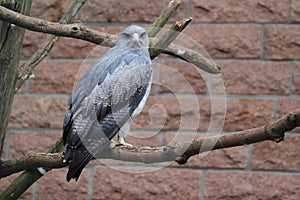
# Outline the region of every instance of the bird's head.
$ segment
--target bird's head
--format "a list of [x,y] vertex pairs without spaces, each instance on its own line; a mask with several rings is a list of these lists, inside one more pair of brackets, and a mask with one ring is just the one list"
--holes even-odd
[[126,27],[121,33],[118,39],[118,45],[121,45],[122,47],[131,48],[129,49],[148,48],[149,46],[149,40],[148,35],[145,29],[139,26],[133,25]]

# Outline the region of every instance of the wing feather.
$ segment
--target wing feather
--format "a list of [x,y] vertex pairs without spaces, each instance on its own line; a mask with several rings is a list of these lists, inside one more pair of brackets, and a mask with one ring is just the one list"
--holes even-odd
[[[122,54],[116,49],[112,49],[112,52],[109,51],[104,58],[98,60],[94,66],[88,71],[71,96],[69,100],[69,109],[66,114],[64,120],[63,141],[68,144],[66,153],[64,157],[65,163],[71,160],[71,164],[67,178],[68,182],[72,178],[77,179],[85,165],[100,151],[109,143],[109,140],[113,138],[124,124],[129,120],[132,114],[145,96],[147,88],[151,85],[152,70],[151,61],[147,50],[144,51],[126,52]],[[111,57],[118,57],[115,60]],[[82,151],[81,155],[77,151]]]

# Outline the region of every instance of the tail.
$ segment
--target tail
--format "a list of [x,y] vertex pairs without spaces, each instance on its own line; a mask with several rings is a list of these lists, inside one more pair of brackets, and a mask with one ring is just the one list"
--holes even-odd
[[68,160],[69,155],[72,155],[71,164],[70,162],[69,170],[66,177],[66,180],[69,182],[72,178],[76,180],[74,181],[77,181],[83,169],[89,162],[89,161],[93,159],[93,157],[86,148],[82,145],[80,145],[80,148],[75,149],[67,148],[64,159],[66,159]]

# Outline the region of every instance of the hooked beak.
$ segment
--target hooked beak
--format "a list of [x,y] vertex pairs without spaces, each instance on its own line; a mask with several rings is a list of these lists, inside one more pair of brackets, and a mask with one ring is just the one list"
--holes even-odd
[[133,36],[133,37],[137,42],[139,39],[139,34],[138,33],[134,33]]

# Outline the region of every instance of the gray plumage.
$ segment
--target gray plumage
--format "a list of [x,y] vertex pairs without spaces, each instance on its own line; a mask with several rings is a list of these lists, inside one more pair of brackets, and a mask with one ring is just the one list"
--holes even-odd
[[[129,26],[124,29],[119,36],[117,44],[102,56],[86,74],[80,82],[70,97],[68,104],[69,108],[66,113],[64,121],[63,134],[63,141],[66,146],[66,151],[64,155],[63,162],[70,162],[69,170],[66,178],[68,182],[72,177],[77,181],[83,168],[87,165],[89,161],[110,144],[110,140],[124,127],[130,122],[132,117],[136,117],[140,112],[144,106],[150,90],[152,77],[152,69],[151,60],[148,52],[149,42],[148,36],[145,30],[138,26]],[[123,136],[119,134],[119,142],[124,144]]]

